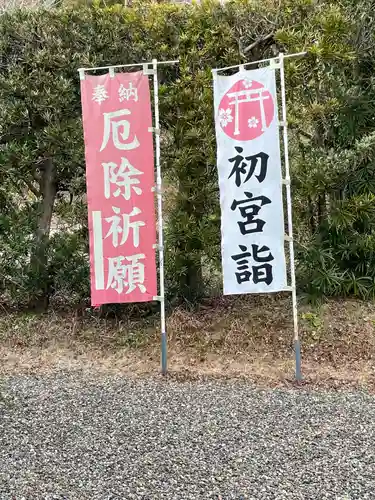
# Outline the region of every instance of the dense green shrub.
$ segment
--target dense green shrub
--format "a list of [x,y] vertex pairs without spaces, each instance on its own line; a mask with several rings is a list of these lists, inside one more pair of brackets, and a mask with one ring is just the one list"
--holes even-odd
[[[117,4],[109,7],[75,5],[53,10],[17,11],[0,15],[0,253],[1,293],[9,300],[46,307],[50,296],[81,301],[88,298],[87,217],[84,199],[85,179],[78,68],[164,59],[180,59],[179,68],[162,68],[160,95],[163,136],[163,171],[167,186],[167,287],[170,298],[198,299],[212,284],[211,277],[220,271],[219,213],[213,118],[211,68],[274,56],[281,50],[288,52],[309,50],[309,57],[288,63],[287,75],[297,244],[300,286],[314,294],[372,294],[375,275],[373,224],[373,147],[374,143],[373,51],[370,41],[373,36],[372,13],[367,5],[359,6],[354,2],[315,2],[311,0],[232,1],[222,7],[215,0],[192,6],[133,1],[130,9]],[[51,231],[51,224],[60,226],[58,231]]]
[[331,4],[327,10],[322,6],[311,16],[310,22],[319,24],[319,36],[315,37],[309,26],[295,33],[279,32],[279,39],[292,48],[298,48],[302,40],[314,42],[310,50],[316,57],[310,59],[303,65],[291,65],[289,73],[289,97],[293,131],[292,151],[295,201],[295,214],[298,224],[298,284],[311,295],[352,295],[367,298],[375,295],[375,202],[375,128],[374,107],[375,101],[373,40],[375,31],[374,15],[368,2],[349,2]]

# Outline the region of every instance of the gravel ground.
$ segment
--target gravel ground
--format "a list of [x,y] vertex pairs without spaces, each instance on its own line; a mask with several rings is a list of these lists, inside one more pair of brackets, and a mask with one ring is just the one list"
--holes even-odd
[[1,386],[0,413],[0,499],[50,499],[166,499],[170,500],[209,499],[367,499],[375,499],[375,398],[360,392],[350,393],[259,390],[244,382],[235,381],[185,382],[145,379],[131,380],[119,377],[56,374],[42,377],[13,377],[4,379]]

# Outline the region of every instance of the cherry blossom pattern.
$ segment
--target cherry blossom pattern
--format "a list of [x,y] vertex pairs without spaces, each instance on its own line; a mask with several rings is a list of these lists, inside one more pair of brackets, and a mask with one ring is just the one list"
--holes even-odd
[[250,78],[246,77],[242,82],[243,86],[247,89],[252,87],[253,82]]
[[[246,141],[253,140],[261,136],[271,124],[275,117],[275,106],[273,97],[269,89],[265,88],[264,84],[255,80],[250,80],[249,76],[241,74],[239,78],[227,91],[222,98],[218,107],[217,117],[217,121],[221,128],[228,137],[240,141]],[[245,83],[249,88],[244,87]]]
[[248,127],[251,128],[257,128],[259,123],[259,120],[254,116],[248,119]]
[[233,121],[232,111],[230,108],[224,109],[223,108],[219,110],[219,121],[222,127],[226,127],[227,125]]
[[109,96],[106,89],[104,85],[97,85],[94,89],[92,99],[93,101],[98,103],[99,105],[107,99],[109,98]]

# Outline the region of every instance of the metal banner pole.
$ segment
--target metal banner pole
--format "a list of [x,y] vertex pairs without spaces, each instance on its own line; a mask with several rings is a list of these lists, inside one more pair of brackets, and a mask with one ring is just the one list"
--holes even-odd
[[295,265],[294,258],[293,228],[292,215],[292,206],[290,178],[288,142],[287,118],[285,84],[284,65],[284,59],[303,57],[307,55],[307,52],[298,52],[300,53],[288,54],[280,53],[278,57],[271,58],[239,64],[222,68],[217,68],[212,70],[214,74],[231,69],[243,69],[248,66],[257,66],[261,64],[269,63],[269,66],[280,70],[282,109],[282,121],[279,125],[283,127],[284,158],[285,166],[285,178],[283,182],[286,187],[288,226],[288,234],[287,238],[289,242],[290,267],[291,277],[291,286],[287,289],[292,291],[294,335],[295,369],[295,377],[297,381],[302,380],[301,367],[301,350],[298,329],[297,298],[296,293]]
[[297,299],[296,292],[295,266],[294,257],[293,227],[292,214],[292,205],[290,175],[289,161],[288,140],[287,117],[285,83],[284,66],[284,53],[279,53],[280,71],[281,90],[282,112],[283,142],[284,143],[285,177],[288,223],[289,245],[290,265],[291,279],[292,297],[293,313],[294,335],[295,367],[295,377],[298,382],[302,379],[301,368],[301,350],[298,329]]
[[162,374],[166,376],[167,370],[167,339],[166,332],[165,309],[165,294],[164,271],[164,253],[163,222],[162,199],[162,183],[160,157],[160,132],[159,109],[158,82],[158,72],[157,74],[158,63],[156,59],[152,60],[153,70],[154,98],[154,114],[155,138],[156,160],[156,183],[157,197],[158,219],[158,237],[159,259],[159,282],[160,286],[159,295],[161,318],[161,364]]
[[[86,71],[107,70],[113,78],[117,69],[138,67],[142,66],[144,74],[149,75],[153,75],[154,93],[154,126],[152,130],[155,135],[156,165],[156,186],[158,219],[158,237],[159,263],[159,295],[153,299],[160,301],[161,315],[161,358],[162,374],[166,376],[167,370],[167,343],[165,313],[165,293],[164,270],[164,255],[162,197],[162,183],[160,157],[160,134],[159,111],[158,82],[158,75],[157,73],[158,65],[171,65],[178,64],[179,60],[158,61],[154,58],[152,62],[123,64],[111,66],[105,66],[86,68],[79,68],[78,70],[81,80],[84,80]],[[152,64],[152,71],[148,68]]]

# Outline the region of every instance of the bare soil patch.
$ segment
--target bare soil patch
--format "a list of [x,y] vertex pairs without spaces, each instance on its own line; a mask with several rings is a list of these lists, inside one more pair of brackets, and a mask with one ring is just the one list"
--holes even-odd
[[[169,315],[167,325],[169,348],[169,376],[176,378],[235,377],[246,378],[259,385],[271,386],[294,385],[294,366],[292,346],[293,332],[290,295],[223,297],[205,301],[199,308],[190,311],[185,308],[177,308]],[[136,321],[130,318],[100,319],[90,311],[80,314],[76,311],[64,312],[51,312],[45,315],[10,313],[4,311],[0,318],[0,374],[41,373],[59,370],[92,370],[127,374],[129,376],[147,376],[160,374],[159,319],[158,315]],[[331,300],[320,306],[301,305],[299,309],[303,362],[304,386],[340,388],[345,387],[358,387],[372,391],[375,387],[375,371],[373,364],[375,353],[375,307],[373,303],[350,300]]]

